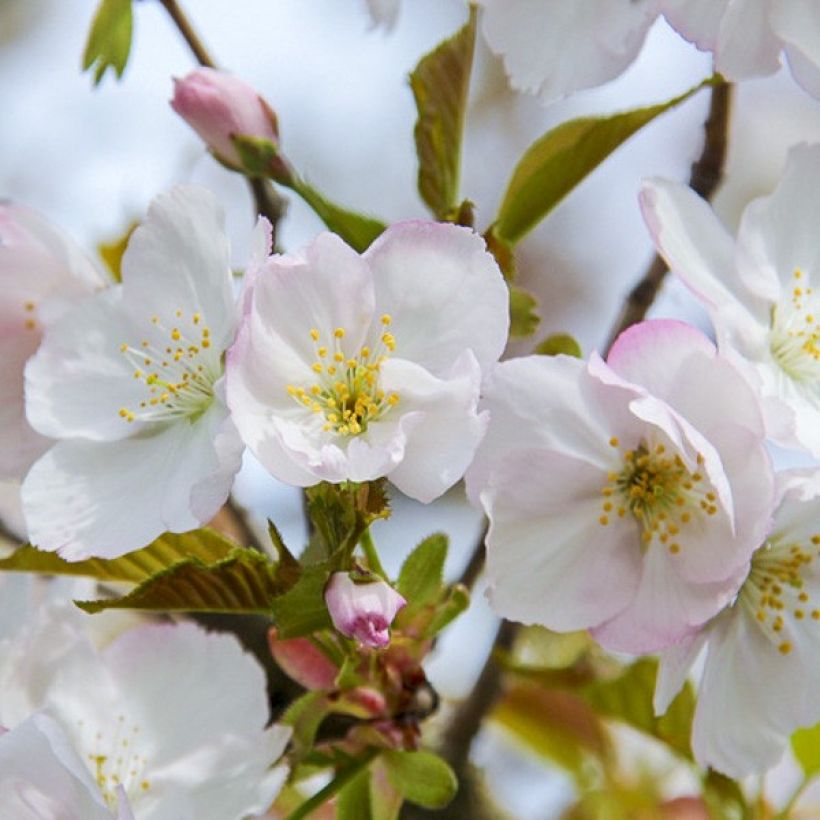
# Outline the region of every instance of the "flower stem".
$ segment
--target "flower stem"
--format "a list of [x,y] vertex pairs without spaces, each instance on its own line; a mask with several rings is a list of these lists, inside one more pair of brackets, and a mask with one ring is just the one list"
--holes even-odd
[[379,753],[379,749],[369,749],[359,758],[339,770],[333,780],[287,816],[284,820],[301,820],[307,817],[327,801],[341,791],[344,786],[372,762]]
[[205,47],[202,41],[183,12],[176,0],[159,0],[166,10],[180,32],[199,64],[206,67],[215,68],[216,64]]
[[367,529],[362,535],[360,539],[360,544],[367,559],[370,570],[379,575],[387,581],[388,577],[380,561],[376,547],[369,529]]
[[[692,189],[705,199],[710,199],[721,181],[728,147],[728,134],[731,110],[732,85],[724,82],[712,87],[709,115],[704,125],[705,139],[701,155],[691,168],[689,184]],[[609,349],[620,334],[633,324],[642,321],[657,296],[669,269],[663,259],[656,255],[643,277],[631,290],[619,317],[610,334],[604,350]]]

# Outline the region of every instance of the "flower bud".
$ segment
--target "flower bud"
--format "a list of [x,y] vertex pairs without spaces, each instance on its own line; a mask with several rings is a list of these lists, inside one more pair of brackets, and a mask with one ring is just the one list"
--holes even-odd
[[348,573],[338,572],[333,574],[325,589],[325,600],[334,625],[339,632],[348,637],[354,638],[362,644],[375,648],[384,647],[389,643],[389,627],[396,614],[406,603],[405,599],[384,581],[378,580],[356,583]]
[[269,630],[268,637],[270,651],[278,665],[289,677],[309,690],[325,689],[329,690],[334,688],[339,669],[308,638],[279,639],[275,626]]
[[231,75],[209,68],[198,68],[182,79],[174,79],[174,95],[170,105],[197,133],[220,162],[236,170],[242,170],[242,160],[232,140],[232,136],[241,135],[269,141],[275,144],[278,140],[278,128],[275,114],[268,105],[249,84]]

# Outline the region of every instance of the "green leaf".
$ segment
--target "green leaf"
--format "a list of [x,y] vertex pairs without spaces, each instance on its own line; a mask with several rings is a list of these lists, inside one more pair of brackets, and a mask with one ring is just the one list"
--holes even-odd
[[716,77],[705,81],[687,92],[666,102],[609,116],[585,117],[564,123],[549,131],[530,146],[516,166],[502,201],[492,232],[500,239],[513,246],[539,223],[568,193],[626,140],[658,116],[688,99],[704,87],[723,81]]
[[813,727],[800,729],[795,732],[791,738],[792,749],[806,777],[810,778],[820,773],[820,723]]
[[652,702],[658,664],[656,659],[643,658],[630,665],[621,675],[612,680],[599,680],[578,689],[578,694],[598,711],[599,715],[620,720],[660,740],[687,759],[691,759],[690,736],[695,703],[695,695],[688,681],[662,717],[655,716]]
[[418,185],[421,196],[437,219],[444,220],[454,217],[457,210],[462,141],[476,34],[476,8],[471,6],[469,20],[461,30],[422,58],[409,78],[418,112],[414,133],[417,154],[419,161]]
[[470,594],[467,588],[461,584],[457,584],[450,588],[446,598],[436,607],[433,617],[424,629],[422,635],[424,639],[433,637],[468,608],[470,601]]
[[0,561],[0,570],[35,572],[47,574],[91,577],[101,581],[117,581],[141,583],[182,561],[194,559],[205,565],[214,564],[229,555],[238,545],[216,531],[204,528],[180,534],[166,533],[146,547],[115,559],[92,559],[75,562],[67,562],[55,553],[41,551],[29,545],[21,546],[9,557]]
[[283,585],[276,577],[276,566],[263,554],[250,548],[235,547],[226,557],[212,564],[207,564],[195,557],[190,557],[152,576],[126,595],[120,597],[95,601],[75,601],[77,605],[86,612],[93,613],[108,609],[134,609],[158,611],[183,611],[270,614],[271,601],[283,591]]
[[302,759],[312,748],[320,725],[331,710],[325,691],[315,690],[306,692],[291,703],[280,719],[281,723],[292,727],[293,731],[291,742],[293,746],[293,752],[296,760]]
[[423,807],[432,809],[443,808],[452,800],[458,788],[458,784],[455,774],[445,761],[433,753],[426,751],[407,752],[390,750],[383,753],[382,758],[390,782],[407,800]]
[[355,212],[333,203],[306,181],[295,175],[289,184],[282,180],[281,184],[286,185],[296,192],[313,210],[330,230],[338,235],[357,252],[364,252],[387,227],[384,223],[375,218]]
[[511,339],[520,339],[532,335],[537,329],[540,322],[540,317],[537,312],[537,301],[534,296],[525,290],[515,285],[510,285],[509,289],[510,299],[510,329],[509,334]]
[[271,607],[278,631],[279,638],[285,639],[303,636],[333,626],[324,599],[324,590],[331,572],[327,563],[306,567],[300,578],[292,588],[272,601]]
[[752,814],[747,803],[742,788],[738,783],[714,770],[709,770],[703,782],[703,796],[711,817],[723,820],[751,820],[752,816],[757,817],[757,813]]
[[373,813],[370,789],[370,773],[369,769],[363,769],[344,785],[338,796],[336,811],[336,820],[373,820]]
[[398,591],[408,602],[408,606],[414,607],[430,603],[440,596],[443,585],[443,571],[448,549],[448,537],[442,533],[436,533],[426,538],[418,544],[405,560],[401,568],[397,584]]
[[111,67],[118,78],[122,76],[130,53],[133,25],[131,0],[101,0],[93,20],[83,55],[82,68],[86,71],[94,66],[94,85],[99,84],[106,71]]
[[583,358],[582,350],[579,344],[571,335],[564,333],[557,333],[549,336],[540,342],[534,349],[535,354],[553,356],[561,354],[572,356],[578,358]]

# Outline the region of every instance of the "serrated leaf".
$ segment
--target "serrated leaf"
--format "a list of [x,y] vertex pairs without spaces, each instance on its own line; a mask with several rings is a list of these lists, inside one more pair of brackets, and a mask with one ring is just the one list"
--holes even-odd
[[94,84],[98,85],[106,71],[111,68],[118,78],[122,76],[130,53],[133,25],[131,0],[101,0],[91,25],[83,56],[82,70],[94,69]]
[[47,574],[91,577],[101,581],[118,581],[140,583],[184,560],[193,558],[205,565],[214,564],[229,555],[238,545],[216,531],[205,528],[180,534],[166,533],[146,547],[115,559],[92,559],[69,563],[55,553],[41,551],[29,545],[21,546],[9,557],[0,561],[0,570],[32,572]]
[[455,774],[445,761],[433,753],[426,751],[407,752],[390,750],[383,753],[382,758],[390,783],[409,801],[423,807],[433,809],[442,808],[451,802],[458,788],[458,784]]
[[525,338],[531,335],[537,330],[540,320],[537,310],[537,301],[533,295],[515,285],[510,285],[509,289],[510,301],[510,329],[509,334],[511,339],[518,339]]
[[655,717],[653,706],[653,697],[658,664],[656,659],[643,658],[630,665],[621,675],[612,680],[600,680],[579,688],[577,693],[598,711],[599,715],[620,720],[660,740],[687,759],[691,759],[690,737],[695,704],[695,696],[691,685],[688,681],[662,717]]
[[122,278],[121,271],[121,261],[131,236],[140,223],[134,220],[127,228],[120,237],[114,239],[110,242],[105,242],[98,244],[97,249],[100,256],[111,273],[115,282],[121,282]]
[[370,789],[370,773],[369,769],[364,769],[345,784],[338,796],[336,807],[336,820],[373,820],[373,813]]
[[491,231],[500,239],[512,245],[518,242],[544,218],[567,194],[626,140],[657,117],[688,99],[704,87],[719,82],[719,78],[712,78],[666,102],[609,116],[586,117],[566,122],[549,131],[528,148],[514,170]]
[[518,684],[507,689],[492,712],[492,718],[538,755],[561,766],[574,775],[580,783],[584,777],[584,765],[590,755],[600,759],[607,757],[610,750],[606,733],[599,718],[591,707],[571,692],[547,689],[534,684]]
[[324,599],[324,590],[332,570],[326,563],[305,568],[299,580],[289,590],[272,601],[271,607],[280,638],[285,639],[303,636],[333,626]]
[[418,112],[414,133],[417,154],[419,162],[418,187],[422,198],[438,220],[453,218],[457,210],[462,141],[476,34],[476,8],[471,6],[469,20],[461,30],[423,57],[410,76],[410,83]]
[[224,558],[212,564],[206,564],[198,558],[188,558],[154,575],[124,596],[96,601],[74,601],[80,608],[89,613],[94,613],[109,609],[133,609],[157,611],[173,611],[270,614],[271,601],[283,591],[283,586],[276,576],[276,565],[260,552],[246,547],[236,547]]
[[417,545],[404,561],[397,582],[397,589],[408,602],[408,607],[415,607],[432,602],[440,595],[443,585],[443,572],[448,549],[448,537],[442,533],[436,533],[426,538]]
[[803,728],[796,731],[791,738],[792,749],[806,777],[810,778],[820,773],[820,723],[810,728]]
[[580,345],[571,335],[564,333],[557,333],[549,336],[540,342],[534,349],[534,353],[541,355],[553,356],[562,354],[579,358],[583,357],[582,351]]

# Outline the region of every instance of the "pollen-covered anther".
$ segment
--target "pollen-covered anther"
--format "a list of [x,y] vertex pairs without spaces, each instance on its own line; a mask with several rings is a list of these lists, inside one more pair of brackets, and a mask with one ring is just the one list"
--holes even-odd
[[[619,518],[624,518],[629,511],[641,527],[641,540],[646,548],[655,540],[672,554],[677,555],[682,549],[679,537],[694,517],[713,516],[718,512],[717,495],[707,486],[701,471],[690,472],[679,455],[668,455],[665,444],[659,443],[651,447],[642,443],[637,448],[625,450],[622,454],[622,470],[608,473],[607,484],[600,490],[604,499],[601,506],[603,513],[599,518],[600,525],[609,525],[611,512],[615,510]],[[619,439],[613,436],[608,443],[611,448],[620,449]],[[703,464],[703,457],[698,453],[697,464]]]
[[[347,334],[344,327],[336,327],[327,343],[321,343],[321,332],[313,327],[310,332],[317,359],[310,367],[321,379],[307,388],[291,384],[286,387],[288,394],[297,402],[324,416],[323,431],[345,436],[354,436],[365,432],[369,424],[400,402],[397,393],[386,394],[380,387],[380,371],[390,352],[395,349],[395,338],[387,332],[382,332],[375,347],[362,346],[356,355],[352,355],[341,346]],[[381,324],[386,327],[393,320],[386,313],[381,319]],[[325,365],[323,361],[329,357],[333,362]]]

